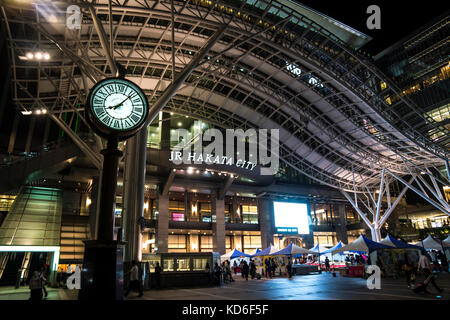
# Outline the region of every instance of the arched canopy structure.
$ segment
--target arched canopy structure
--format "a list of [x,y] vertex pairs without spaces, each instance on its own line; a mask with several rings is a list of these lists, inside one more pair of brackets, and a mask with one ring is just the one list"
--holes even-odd
[[[142,87],[147,93],[151,105],[164,95],[181,73],[186,75],[182,85],[172,92],[162,106],[166,112],[203,120],[221,128],[275,128],[280,130],[280,158],[291,167],[321,184],[355,194],[353,205],[358,207],[357,192],[371,196],[384,184],[391,180],[426,172],[447,162],[450,137],[448,130],[426,115],[373,65],[371,61],[355,52],[348,31],[358,38],[362,34],[334,23],[321,23],[320,16],[311,14],[302,6],[288,0],[194,0],[174,1],[100,0],[95,2],[73,1],[81,10],[81,29],[69,29],[66,20],[67,2],[61,1],[30,3],[7,1],[1,12],[9,42],[13,80],[13,97],[16,105],[23,113],[45,108],[50,116],[74,141],[97,166],[101,165],[99,157],[61,118],[67,114],[78,115],[84,123],[83,108],[89,90],[95,82],[105,77],[114,76],[121,66],[126,70],[128,78]],[[38,61],[26,57],[29,51],[46,51],[51,58]],[[365,222],[379,230],[381,221],[378,209],[373,211],[373,223]],[[199,53],[207,46],[208,52],[196,62]],[[449,214],[449,207],[440,202],[440,209]]]

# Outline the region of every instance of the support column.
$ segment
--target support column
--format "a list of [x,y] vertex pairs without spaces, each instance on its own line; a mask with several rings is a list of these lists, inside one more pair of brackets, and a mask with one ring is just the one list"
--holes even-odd
[[156,238],[156,247],[158,248],[157,253],[168,253],[168,240],[169,218],[169,195],[163,195],[159,194],[158,205],[158,218]]
[[336,231],[337,241],[341,241],[347,245],[348,241],[345,214],[346,216],[345,204],[335,204],[337,205],[332,205],[334,206],[333,211],[339,215],[339,223],[336,227]]
[[100,177],[101,176],[101,172],[100,172],[100,176],[97,177],[93,177],[91,196],[91,204],[89,210],[89,214],[90,236],[90,240],[94,240],[97,239],[97,234],[96,232],[98,223],[99,209],[99,204],[101,185],[101,181]]
[[237,199],[237,196],[233,196],[232,201],[232,223],[240,223],[242,222],[240,218],[240,212],[238,215],[239,203]]
[[33,115],[30,120],[30,122],[27,137],[25,147],[25,153],[28,154],[30,153],[32,141],[34,131],[36,122],[37,121],[36,116]]
[[127,141],[125,159],[123,191],[123,210],[122,215],[123,223],[122,225],[124,234],[123,239],[126,243],[124,261],[130,261],[135,260],[140,262],[142,255],[142,245],[141,222],[144,218],[145,186],[146,164],[146,155],[147,131],[144,127],[137,135]]
[[261,235],[261,243],[262,249],[267,248],[273,241],[273,208],[271,199],[266,199],[260,198],[257,205],[258,207],[258,213],[259,223]]
[[217,195],[216,196],[216,191],[213,191],[211,199],[211,206],[212,212],[216,217],[216,223],[212,222],[213,245],[213,251],[218,252],[222,255],[226,253],[225,232],[225,210],[224,199],[219,199]]
[[371,233],[371,238],[372,238],[371,240],[378,242],[382,240],[381,235],[380,228],[378,228],[372,227],[371,229],[370,227]]

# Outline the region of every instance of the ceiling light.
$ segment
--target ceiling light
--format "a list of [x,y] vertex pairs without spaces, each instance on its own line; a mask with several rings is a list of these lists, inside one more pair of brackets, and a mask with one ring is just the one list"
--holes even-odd
[[35,58],[34,57],[33,53],[29,52],[26,54],[26,58],[31,59]]
[[35,55],[35,57],[37,60],[41,60],[43,58],[43,54],[41,52],[37,52]]

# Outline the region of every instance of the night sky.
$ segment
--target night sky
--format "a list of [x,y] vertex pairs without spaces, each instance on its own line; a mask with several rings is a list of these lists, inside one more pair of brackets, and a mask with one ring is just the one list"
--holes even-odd
[[[361,49],[373,55],[375,55],[396,42],[400,40],[450,9],[448,2],[436,0],[416,1],[392,0],[328,0],[324,1],[312,0],[292,0],[303,4],[331,17],[347,25],[372,37],[374,39]],[[381,30],[369,30],[366,25],[367,18],[371,15],[366,13],[367,7],[373,4],[379,6],[381,10]]]

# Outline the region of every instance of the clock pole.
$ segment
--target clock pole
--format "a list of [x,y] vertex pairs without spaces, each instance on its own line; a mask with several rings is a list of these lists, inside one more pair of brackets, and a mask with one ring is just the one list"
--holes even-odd
[[[123,258],[124,245],[119,234],[116,241],[114,238],[115,197],[116,193],[119,160],[123,153],[118,148],[118,140],[125,140],[131,137],[144,127],[149,112],[148,101],[142,89],[132,82],[124,79],[123,76],[118,78],[109,78],[101,80],[91,89],[86,110],[90,127],[99,135],[107,139],[107,148],[101,151],[104,158],[102,171],[100,196],[98,200],[99,208],[97,231],[97,240],[84,241],[85,247],[83,266],[81,274],[81,286],[78,296],[78,300],[123,300]],[[123,129],[119,130],[118,121],[114,122],[115,115],[110,113],[111,109],[115,110],[121,107],[131,97],[130,103],[133,110],[141,109],[136,113],[130,113],[120,120]],[[107,102],[108,96],[114,95],[114,90],[120,91],[121,98],[114,97]],[[133,92],[134,96],[125,95],[126,87]],[[139,103],[134,102],[138,95],[140,99]],[[129,126],[123,126],[122,120]]]
[[81,285],[78,298],[80,300],[89,300],[93,299],[108,300],[123,300],[123,243],[119,241],[114,241],[114,232],[115,198],[117,184],[118,166],[119,160],[122,155],[122,151],[118,150],[118,136],[108,136],[107,148],[101,151],[102,155],[104,156],[99,204],[98,235],[96,240],[85,241],[85,249]]
[[122,155],[122,151],[118,150],[118,140],[117,136],[112,136],[108,138],[107,144],[107,148],[101,151],[101,152],[104,157],[102,176],[101,195],[100,200],[99,217],[98,234],[98,240],[111,241],[113,240],[115,202],[115,198],[117,183],[117,174],[119,159]]

